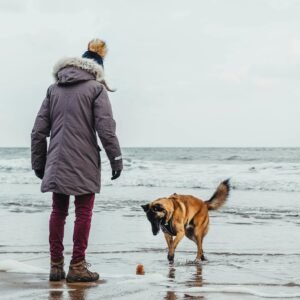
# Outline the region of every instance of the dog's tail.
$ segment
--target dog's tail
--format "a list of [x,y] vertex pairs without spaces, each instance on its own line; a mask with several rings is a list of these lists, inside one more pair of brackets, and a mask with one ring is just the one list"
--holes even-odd
[[229,179],[226,180],[220,183],[217,189],[211,198],[207,201],[205,201],[206,204],[208,208],[208,210],[216,210],[220,208],[225,202],[227,199],[229,195],[230,189],[231,189]]

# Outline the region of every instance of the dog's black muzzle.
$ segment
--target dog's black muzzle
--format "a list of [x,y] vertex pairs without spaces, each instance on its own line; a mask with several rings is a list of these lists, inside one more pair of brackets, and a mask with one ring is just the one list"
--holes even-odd
[[154,236],[158,234],[160,230],[160,226],[163,220],[164,219],[159,218],[154,212],[150,211],[147,213],[147,217],[150,222],[152,227],[152,231]]
[[154,220],[156,221],[152,221],[151,223],[153,235],[155,236],[159,233],[160,229],[161,220]]

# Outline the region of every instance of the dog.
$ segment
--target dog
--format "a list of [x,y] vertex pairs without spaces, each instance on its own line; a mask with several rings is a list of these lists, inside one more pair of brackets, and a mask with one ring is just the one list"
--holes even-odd
[[168,259],[170,263],[174,263],[174,258],[175,250],[181,240],[185,236],[195,242],[197,246],[197,255],[194,263],[198,263],[206,259],[205,258],[202,245],[203,240],[208,231],[209,220],[208,210],[217,210],[225,203],[228,198],[230,190],[231,189],[229,179],[228,179],[220,183],[212,197],[207,201],[201,200],[191,195],[179,195],[175,193],[168,197],[158,199],[148,204],[141,206],[145,212],[147,217],[151,224],[153,235],[157,235],[161,228],[164,234],[168,247]]

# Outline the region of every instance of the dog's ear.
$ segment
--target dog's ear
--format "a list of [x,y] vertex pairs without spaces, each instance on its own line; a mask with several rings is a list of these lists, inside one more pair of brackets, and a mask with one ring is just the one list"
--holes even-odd
[[148,204],[144,205],[141,205],[141,206],[146,213],[149,209],[150,205]]
[[171,199],[175,199],[173,200],[177,199],[178,195],[177,193],[174,193],[167,198]]

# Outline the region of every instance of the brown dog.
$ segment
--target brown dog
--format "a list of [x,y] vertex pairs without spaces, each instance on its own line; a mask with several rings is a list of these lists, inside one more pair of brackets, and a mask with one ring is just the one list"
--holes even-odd
[[[227,199],[229,194],[230,188],[229,180],[224,180],[219,186],[209,201],[203,201],[191,195],[180,195],[174,194],[166,198],[160,198],[150,203],[142,206],[152,226],[153,235],[157,235],[161,227],[168,245],[168,260],[173,263],[174,260],[174,254],[177,246],[184,236],[184,235],[196,243],[198,249],[195,263],[205,259],[202,246],[203,239],[208,231],[209,219],[208,210],[216,210],[222,206]],[[173,240],[173,235],[176,238]]]

